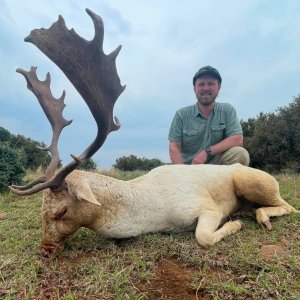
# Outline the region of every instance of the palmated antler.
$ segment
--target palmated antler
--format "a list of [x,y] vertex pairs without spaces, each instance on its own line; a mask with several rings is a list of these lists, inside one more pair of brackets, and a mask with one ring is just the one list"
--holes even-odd
[[[33,30],[25,40],[34,44],[56,64],[65,74],[80,94],[87,104],[97,124],[98,130],[96,138],[85,150],[82,154],[77,157],[73,156],[73,160],[54,175],[56,169],[59,161],[59,157],[57,149],[57,141],[60,133],[64,126],[71,123],[63,119],[62,112],[64,105],[63,101],[65,92],[59,100],[54,99],[51,94],[50,87],[50,75],[47,74],[47,79],[43,82],[39,81],[36,76],[36,69],[32,68],[30,73],[19,69],[17,71],[24,75],[27,81],[29,89],[33,91],[38,98],[52,126],[53,130],[53,137],[51,145],[48,149],[52,155],[52,160],[47,170],[45,175],[24,186],[14,186],[10,187],[13,192],[19,195],[30,195],[46,188],[59,189],[63,184],[65,177],[82,163],[91,157],[103,144],[108,134],[112,131],[119,129],[120,125],[117,118],[113,118],[113,108],[116,101],[119,96],[124,90],[126,86],[121,86],[119,77],[116,68],[116,58],[121,48],[121,46],[108,55],[104,54],[103,49],[103,41],[104,31],[103,22],[101,18],[88,9],[85,9],[93,21],[95,29],[95,35],[92,41],[88,41],[80,37],[73,29],[67,30],[64,20],[61,16],[49,29],[39,29]],[[52,101],[45,100],[41,103],[42,98],[47,98],[51,95]],[[41,87],[36,90],[36,86]]]
[[37,67],[31,67],[30,73],[24,70],[19,68],[16,71],[24,76],[27,82],[27,88],[33,92],[37,98],[51,125],[53,133],[52,141],[49,147],[45,148],[41,148],[41,150],[48,151],[50,152],[52,158],[50,163],[44,175],[43,175],[26,185],[22,186],[18,186],[12,185],[12,190],[17,193],[17,190],[23,190],[25,191],[37,184],[46,182],[53,177],[58,166],[60,161],[58,149],[57,147],[60,134],[63,128],[71,123],[73,121],[68,121],[63,118],[62,113],[65,106],[64,102],[65,94],[65,90],[59,99],[55,99],[52,95],[50,87],[51,78],[49,73],[47,73],[45,81],[41,81],[37,78],[36,71]]

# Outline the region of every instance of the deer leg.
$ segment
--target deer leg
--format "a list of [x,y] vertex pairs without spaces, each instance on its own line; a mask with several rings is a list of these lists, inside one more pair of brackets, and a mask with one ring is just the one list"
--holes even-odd
[[256,212],[256,218],[258,223],[261,224],[269,230],[273,229],[272,228],[269,217],[279,216],[291,214],[289,213],[293,212],[293,208],[289,206],[281,205],[283,206],[269,207],[262,207],[257,209]]
[[197,240],[200,245],[205,246],[211,246],[222,239],[226,236],[238,232],[242,228],[243,224],[240,220],[226,222],[219,230],[218,228],[223,218],[223,214],[217,211],[207,211],[200,215],[198,221],[195,234]]

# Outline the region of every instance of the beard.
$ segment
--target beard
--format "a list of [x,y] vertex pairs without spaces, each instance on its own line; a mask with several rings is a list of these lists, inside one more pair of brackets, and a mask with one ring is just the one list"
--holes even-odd
[[197,98],[200,104],[207,106],[211,105],[215,100],[216,98],[216,96],[210,94],[207,94],[203,95],[199,95]]

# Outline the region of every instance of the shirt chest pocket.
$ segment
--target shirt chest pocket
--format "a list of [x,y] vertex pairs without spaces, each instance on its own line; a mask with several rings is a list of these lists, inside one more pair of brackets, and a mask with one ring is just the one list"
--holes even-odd
[[224,124],[220,125],[216,125],[211,127],[211,144],[213,145],[218,143],[224,139],[225,137],[226,129],[226,125]]
[[183,143],[188,146],[199,146],[201,143],[201,137],[200,133],[196,130],[183,130]]

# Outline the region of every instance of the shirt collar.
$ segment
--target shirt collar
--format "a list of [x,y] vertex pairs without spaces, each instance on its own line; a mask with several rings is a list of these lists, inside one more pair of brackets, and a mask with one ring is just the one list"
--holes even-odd
[[202,115],[199,109],[197,101],[193,108],[194,110],[194,115],[195,117],[199,116],[203,116]]
[[[198,106],[198,102],[196,102],[196,104],[194,106],[194,116],[196,117],[200,116],[203,117],[203,116]],[[214,107],[213,109],[213,113],[215,113],[217,105],[217,102],[216,102]]]

